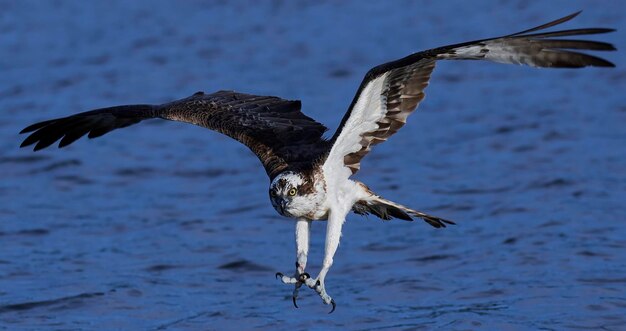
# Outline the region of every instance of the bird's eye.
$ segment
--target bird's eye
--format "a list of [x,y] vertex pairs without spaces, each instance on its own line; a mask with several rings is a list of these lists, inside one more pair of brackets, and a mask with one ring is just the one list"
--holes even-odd
[[295,196],[297,192],[296,188],[293,188],[289,190],[288,195],[291,196]]
[[270,190],[270,195],[271,197],[275,197],[276,196],[276,192],[274,190]]

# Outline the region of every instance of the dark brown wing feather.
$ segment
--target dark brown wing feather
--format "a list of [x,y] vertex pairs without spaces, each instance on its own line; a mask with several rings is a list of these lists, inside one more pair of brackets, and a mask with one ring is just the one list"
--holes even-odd
[[220,132],[241,142],[253,151],[262,162],[271,179],[289,166],[303,166],[309,164],[323,154],[327,148],[322,136],[326,129],[323,125],[306,116],[300,111],[301,105],[299,101],[289,101],[275,97],[250,95],[228,91],[220,91],[212,94],[197,93],[190,97],[162,105],[135,105],[104,108],[77,114],[68,117],[39,122],[24,129],[20,133],[33,132],[24,140],[21,147],[35,144],[34,151],[48,147],[60,139],[59,148],[70,144],[86,134],[91,138],[99,137],[113,130],[135,124],[147,119],[159,118],[195,124]]
[[[581,12],[577,12],[557,20],[517,33],[501,37],[479,40],[446,46],[416,53],[395,61],[380,65],[370,70],[365,76],[349,108],[337,130],[330,141],[333,146],[330,152],[332,154],[337,140],[340,136],[359,135],[356,139],[343,139],[342,141],[360,141],[361,149],[357,151],[352,151],[344,155],[344,165],[352,170],[353,175],[359,169],[361,159],[370,152],[371,147],[386,140],[404,125],[408,116],[414,111],[422,99],[436,60],[486,60],[504,63],[523,64],[538,67],[565,68],[577,68],[589,66],[614,67],[612,63],[601,58],[582,53],[571,51],[572,49],[602,51],[615,50],[614,46],[608,43],[584,40],[549,39],[549,38],[607,33],[615,30],[603,28],[588,28],[539,33],[532,33],[569,21]],[[345,132],[344,130],[360,98],[379,98],[379,100],[371,100],[370,105],[382,104],[380,114],[376,121],[377,125],[375,130],[365,130],[361,132]],[[361,94],[371,83],[386,74],[384,83],[379,93]],[[355,126],[349,126],[352,130]]]
[[39,122],[27,127],[20,132],[21,134],[25,133],[32,132],[22,143],[20,147],[25,147],[36,143],[34,150],[37,151],[49,146],[60,139],[59,147],[65,147],[88,133],[88,138],[95,138],[113,130],[135,124],[143,120],[158,117],[159,115],[157,107],[150,105],[128,105],[126,106],[121,106],[98,109],[73,115],[67,117]]

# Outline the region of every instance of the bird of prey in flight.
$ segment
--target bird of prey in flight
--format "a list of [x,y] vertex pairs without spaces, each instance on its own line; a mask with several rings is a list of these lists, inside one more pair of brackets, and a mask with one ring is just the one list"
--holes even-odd
[[[45,121],[28,126],[20,133],[30,133],[20,147],[35,144],[34,151],[46,148],[60,139],[59,147],[67,146],[86,134],[90,138],[96,138],[116,129],[126,127],[148,119],[158,118],[195,124],[222,133],[244,144],[258,157],[265,169],[270,181],[268,193],[272,205],[279,214],[295,220],[296,263],[294,275],[275,274],[284,284],[293,284],[293,303],[297,307],[298,290],[304,285],[318,293],[324,303],[332,305],[331,312],[335,310],[335,302],[327,292],[325,282],[340,240],[343,224],[348,213],[353,212],[362,215],[372,214],[384,220],[420,218],[435,228],[442,228],[454,222],[406,207],[379,196],[364,184],[349,178],[359,170],[361,161],[374,146],[385,141],[405,125],[407,118],[424,98],[424,91],[438,60],[481,60],[548,68],[615,67],[612,63],[600,58],[579,52],[579,50],[605,51],[616,50],[610,43],[576,39],[561,39],[565,37],[607,33],[614,30],[603,28],[587,28],[544,32],[543,30],[571,20],[581,12],[577,12],[546,24],[510,35],[461,43],[423,51],[375,67],[367,72],[337,130],[330,139],[323,137],[326,127],[301,112],[301,103],[270,96],[259,96],[229,91],[221,91],[209,94],[198,92],[187,98],[159,105],[141,104],[103,108]],[[325,251],[321,270],[316,277],[311,277],[306,271],[311,222],[326,220]]]

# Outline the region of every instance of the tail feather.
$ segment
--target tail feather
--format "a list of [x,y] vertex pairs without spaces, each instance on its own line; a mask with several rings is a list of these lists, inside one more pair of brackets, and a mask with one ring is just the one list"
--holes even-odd
[[430,215],[417,211],[409,209],[409,213],[414,216],[421,218],[426,222],[432,226],[436,228],[446,227],[446,224],[452,225],[456,225],[456,223],[452,221],[448,220],[438,217]]
[[420,218],[435,228],[441,228],[446,227],[446,224],[454,225],[455,223],[449,220],[434,216],[408,208],[404,206],[385,199],[374,194],[366,200],[359,200],[353,207],[353,211],[358,214],[363,215],[372,214],[384,220],[389,220],[396,218],[410,221],[414,220],[411,216]]

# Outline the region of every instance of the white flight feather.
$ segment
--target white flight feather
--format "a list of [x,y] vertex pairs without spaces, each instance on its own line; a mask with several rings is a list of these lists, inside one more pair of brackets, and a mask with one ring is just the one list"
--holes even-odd
[[[344,165],[344,157],[349,154],[359,151],[362,147],[360,143],[362,139],[362,134],[377,130],[378,126],[377,122],[383,118],[386,114],[387,110],[384,104],[383,92],[386,87],[386,79],[389,73],[385,73],[369,82],[361,92],[351,112],[350,116],[342,128],[338,128],[341,132],[331,149],[327,158],[323,166],[324,177],[328,186],[340,186],[335,189],[341,190],[340,183],[344,182],[350,177],[351,173],[350,169]],[[329,188],[329,192],[338,192]]]

